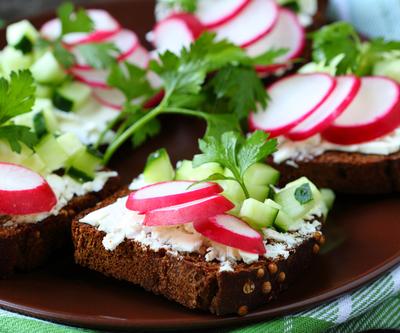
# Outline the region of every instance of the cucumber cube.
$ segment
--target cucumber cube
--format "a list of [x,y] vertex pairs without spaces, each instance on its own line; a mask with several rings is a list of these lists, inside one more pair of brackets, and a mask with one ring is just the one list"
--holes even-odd
[[143,173],[144,179],[146,183],[153,183],[165,181],[170,181],[174,179],[175,173],[174,169],[171,163],[170,158],[165,148],[161,148],[148,156],[146,164]]
[[16,71],[20,70],[27,69],[32,65],[33,59],[31,55],[25,55],[20,51],[13,48],[7,45],[1,53],[0,62],[2,71],[5,75],[9,75],[12,71]]
[[264,163],[256,163],[249,167],[244,176],[244,181],[246,185],[274,185],[278,182],[280,175],[279,171]]
[[63,148],[69,157],[73,156],[74,155],[83,148],[84,148],[84,146],[76,135],[76,134],[70,132],[64,134],[60,136],[56,139],[58,142]]
[[84,84],[77,82],[69,82],[64,84],[54,92],[52,100],[55,107],[63,111],[69,112],[70,111],[76,111],[85,104],[88,100],[91,94],[91,88]]
[[262,202],[263,201],[268,197],[270,189],[268,185],[249,184],[245,184],[249,193],[250,197]]
[[321,188],[320,191],[322,199],[326,206],[328,210],[332,209],[336,196],[334,192],[330,189],[325,188]]
[[188,160],[184,160],[179,162],[176,171],[176,180],[190,180],[199,181],[205,179],[214,174],[217,173],[223,174],[224,172],[223,168],[217,163],[211,162],[213,163],[206,163],[195,168],[193,168],[192,161]]
[[36,86],[36,93],[35,93],[38,98],[51,98],[53,94],[53,88],[49,86],[38,84]]
[[98,170],[102,163],[101,157],[95,156],[86,146],[82,146],[69,160],[70,160],[68,167],[68,174],[79,181],[84,182],[89,181],[94,179],[96,170]]
[[272,226],[279,212],[279,209],[266,204],[254,199],[251,198],[244,200],[242,206],[240,210],[240,217],[247,222],[251,226],[256,229],[266,228]]
[[38,83],[47,84],[58,84],[62,82],[66,78],[67,74],[58,62],[54,56],[52,52],[48,51],[35,61],[35,63],[30,67],[31,71],[34,78]]
[[7,43],[17,49],[21,51],[25,54],[31,52],[33,48],[33,44],[37,41],[39,37],[39,33],[31,23],[27,20],[24,20],[11,24],[7,27],[6,34]]
[[23,165],[28,168],[41,174],[45,174],[46,168],[46,166],[41,158],[40,158],[38,154],[33,154],[31,155],[22,161],[22,165]]
[[296,221],[292,219],[289,215],[282,210],[280,210],[274,222],[274,225],[277,229],[278,230],[282,232],[286,232],[297,223]]
[[48,134],[39,142],[35,148],[36,152],[42,160],[46,166],[46,170],[50,172],[60,169],[65,167],[65,164],[68,159],[68,155],[63,148],[52,134]]

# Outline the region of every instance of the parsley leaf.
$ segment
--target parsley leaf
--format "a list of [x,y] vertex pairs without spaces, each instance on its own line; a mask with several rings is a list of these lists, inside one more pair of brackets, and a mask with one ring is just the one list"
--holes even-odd
[[75,63],[75,59],[74,55],[65,48],[60,41],[55,41],[53,45],[53,53],[58,62],[66,69],[68,69],[74,65]]
[[228,66],[223,68],[211,79],[210,84],[214,91],[218,99],[225,98],[228,100],[227,106],[231,112],[237,115],[239,119],[245,118],[248,114],[249,110],[255,110],[258,103],[264,107],[267,105],[267,94],[263,84],[259,79],[253,68]]
[[21,153],[21,142],[32,148],[37,141],[36,135],[32,132],[29,127],[9,124],[8,121],[14,117],[24,113],[30,112],[35,100],[35,87],[33,78],[31,73],[27,70],[16,72],[12,72],[8,81],[4,78],[0,78],[0,138],[7,140],[12,150],[18,153]]
[[147,73],[144,69],[129,63],[125,62],[122,64],[116,64],[112,65],[110,73],[107,80],[108,85],[115,88],[119,89],[125,96],[128,101],[140,97],[148,97],[152,95],[154,91],[149,82],[147,77]]
[[172,9],[176,9],[177,8],[182,11],[186,12],[193,13],[196,11],[197,7],[197,0],[162,0],[162,3],[166,5],[168,7]]
[[16,72],[11,72],[10,79],[8,82],[5,78],[0,78],[0,124],[4,123],[10,119],[16,116],[30,111],[34,103],[35,99],[34,95],[36,90],[31,72],[27,70]]
[[[249,198],[249,194],[244,182],[244,175],[250,166],[264,159],[269,155],[276,151],[277,143],[276,139],[268,140],[269,135],[262,131],[256,131],[246,139],[237,132],[226,132],[218,138],[212,136],[199,140],[199,147],[202,153],[194,156],[193,163],[193,167],[197,167],[203,164],[211,162],[217,162],[232,172],[233,178],[242,188],[247,198]],[[224,175],[211,175],[212,179],[227,179]]]
[[115,45],[115,44],[107,42],[102,43],[91,43],[79,45],[76,48],[87,64],[94,68],[100,69],[104,69],[109,67],[116,62],[116,58],[120,52]]
[[92,20],[88,15],[85,10],[81,8],[74,12],[74,5],[70,2],[66,2],[60,6],[57,10],[57,14],[60,20],[62,29],[62,35],[75,32],[90,32],[94,30],[94,24]]

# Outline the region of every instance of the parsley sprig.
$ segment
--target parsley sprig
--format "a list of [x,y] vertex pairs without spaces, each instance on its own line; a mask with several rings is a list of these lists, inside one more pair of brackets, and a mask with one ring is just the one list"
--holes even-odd
[[310,35],[313,42],[312,58],[314,63],[321,63],[328,66],[335,61],[335,71],[337,75],[352,73],[359,76],[363,76],[372,74],[372,69],[376,63],[384,59],[387,54],[396,51],[400,51],[400,42],[396,41],[387,41],[381,38],[374,39],[367,41],[362,41],[355,29],[351,24],[344,22],[337,22],[326,26],[315,32]]
[[[207,129],[206,136],[219,136],[226,131],[240,131],[240,122],[245,119],[250,111],[256,109],[257,105],[266,106],[268,97],[262,82],[257,75],[253,68],[254,63],[260,64],[261,59],[265,65],[272,63],[276,56],[282,54],[283,50],[272,50],[261,57],[254,59],[250,58],[242,49],[225,40],[217,41],[215,34],[205,33],[188,48],[184,48],[179,55],[168,51],[159,55],[159,61],[151,61],[148,72],[135,68],[132,64],[128,71],[115,66],[108,80],[108,84],[121,90],[125,95],[127,99],[123,113],[108,128],[112,128],[120,122],[120,126],[116,136],[104,155],[105,163],[107,163],[120,146],[131,137],[143,136],[140,132],[144,133],[148,136],[154,135],[159,125],[157,118],[160,114],[179,114],[203,118],[207,123]],[[145,100],[155,92],[148,83],[148,77],[151,72],[155,73],[163,81],[164,96],[158,106],[149,110],[143,107],[133,108],[129,107],[132,98]]]
[[277,139],[269,139],[269,135],[262,131],[255,131],[246,138],[238,132],[230,132],[223,133],[219,138],[212,136],[199,140],[199,147],[202,154],[195,155],[193,161],[193,166],[197,167],[205,163],[216,162],[222,166],[230,170],[233,176],[230,177],[217,173],[202,181],[219,180],[231,180],[236,181],[241,187],[247,199],[250,197],[244,181],[244,176],[247,170],[254,164],[264,159],[277,150]]
[[37,136],[29,127],[18,125],[14,125],[10,120],[14,117],[31,111],[35,100],[35,87],[33,78],[29,70],[24,70],[17,72],[11,72],[9,82],[4,78],[0,78],[0,138],[7,141],[13,151],[20,153],[22,148],[20,143],[23,143],[31,149],[37,142]]

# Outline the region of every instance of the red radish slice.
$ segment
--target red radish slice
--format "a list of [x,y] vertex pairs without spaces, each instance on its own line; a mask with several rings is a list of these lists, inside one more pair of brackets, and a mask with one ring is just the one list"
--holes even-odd
[[215,242],[225,245],[247,252],[257,254],[262,254],[266,253],[265,245],[264,245],[262,237],[259,233],[243,221],[236,217],[226,214],[222,214],[203,220],[196,220],[193,224],[196,231]]
[[[111,88],[107,85],[107,79],[109,74],[109,70],[97,69],[85,70],[74,68],[73,67],[70,71],[73,76],[78,80],[92,87],[97,88],[107,89]],[[139,46],[125,61],[129,63],[134,64],[144,69],[148,64],[149,60],[149,56],[148,51],[141,46]]]
[[153,31],[154,37],[153,44],[161,54],[162,53],[168,50],[178,54],[183,47],[188,47],[192,42],[198,38],[205,29],[204,27],[196,17],[190,14],[184,13],[174,14],[163,20],[157,23]]
[[393,80],[383,77],[363,77],[361,80],[361,86],[358,93],[352,102],[339,118],[338,117],[330,127],[322,133],[324,139],[333,143],[343,145],[349,145],[362,143],[374,140],[390,133],[400,126],[400,86]]
[[[121,28],[120,24],[106,11],[98,9],[90,9],[86,11],[94,23],[94,31],[89,33],[72,33],[66,34],[63,38],[63,42],[68,45],[73,45],[92,42],[99,42],[117,33]],[[49,21],[42,26],[40,32],[43,37],[50,40],[56,40],[61,34],[61,25],[60,20],[57,18]]]
[[296,74],[282,79],[273,84],[268,88],[268,92],[271,98],[266,110],[261,110],[258,112],[250,114],[249,125],[252,130],[260,129],[270,133],[274,137],[285,134],[315,112],[326,100],[334,89],[336,83],[334,78],[327,74],[319,73],[313,74]]
[[274,0],[252,0],[236,17],[215,29],[217,34],[220,39],[227,39],[239,46],[246,47],[258,41],[267,35],[272,30],[276,23],[278,18],[278,7]]
[[144,108],[148,109],[153,108],[159,105],[160,101],[161,102],[165,95],[165,91],[162,89],[152,97],[143,104]]
[[7,163],[0,163],[0,214],[11,215],[20,215],[35,214],[49,212],[57,204],[57,198],[49,185],[43,177],[29,169],[18,165]]
[[[123,29],[118,33],[110,38],[104,40],[104,42],[111,43],[115,45],[119,52],[117,59],[118,61],[122,61],[129,57],[139,46],[139,41],[137,36],[134,32],[129,30]],[[81,69],[87,69],[89,70],[93,68],[86,64],[84,60],[80,55],[79,51],[75,48],[71,51],[75,54],[77,61],[76,68]]]
[[361,80],[354,75],[336,77],[336,85],[334,90],[324,103],[311,115],[298,125],[289,131],[289,132],[286,136],[292,140],[303,140],[323,131],[329,127],[335,119],[343,113],[357,95],[361,85]]
[[211,0],[203,0],[198,2],[198,7],[196,11],[196,16],[202,23],[205,26],[209,29],[214,28],[223,24],[227,22],[237,16],[246,6],[250,4],[251,0],[217,0],[219,1]]
[[204,198],[215,195],[223,191],[223,190],[218,184],[210,182],[200,183],[191,187],[189,187],[195,183],[191,181],[172,181],[168,182],[161,182],[144,187],[130,194],[126,205],[127,209],[143,212],[160,208],[177,205]]
[[152,210],[147,212],[144,219],[143,224],[147,226],[156,226],[175,225],[189,223],[198,220],[208,219],[208,218],[228,211],[234,208],[234,205],[227,199],[223,196],[219,195],[215,195],[197,200],[173,206]]
[[93,95],[96,100],[101,104],[105,106],[119,111],[122,110],[122,107],[125,101],[125,97],[124,96],[121,92],[120,90],[112,88],[109,89],[93,88]]
[[[296,15],[292,11],[281,8],[279,11],[279,15],[277,23],[271,32],[257,42],[252,44],[246,48],[246,51],[252,58],[260,55],[271,49],[287,49],[288,52],[277,58],[275,62],[281,64],[300,56],[305,46],[305,30],[301,25]],[[269,70],[271,71],[275,71],[274,65],[268,66],[256,66],[257,71],[264,72]]]

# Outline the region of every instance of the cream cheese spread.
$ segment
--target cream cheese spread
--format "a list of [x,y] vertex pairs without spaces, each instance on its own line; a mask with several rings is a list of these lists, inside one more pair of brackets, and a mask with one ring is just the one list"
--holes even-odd
[[293,141],[283,138],[279,138],[279,150],[272,155],[275,163],[279,164],[284,162],[291,163],[298,161],[306,161],[322,154],[327,151],[335,151],[350,152],[366,154],[389,155],[400,151],[400,127],[390,134],[376,140],[360,144],[352,145],[338,145],[330,143],[322,139],[320,135],[316,135],[306,140],[300,141]]
[[[211,241],[195,231],[191,223],[175,226],[148,227],[143,225],[144,216],[125,208],[127,197],[122,197],[112,204],[97,210],[83,217],[80,222],[89,224],[104,232],[103,245],[107,250],[112,251],[126,239],[138,242],[154,251],[164,249],[175,255],[183,253],[198,253],[205,249],[204,259],[209,262],[215,260],[220,261],[220,271],[232,271],[236,262],[241,261],[249,264],[259,260],[259,255],[246,252]],[[286,233],[280,233],[271,229],[264,230],[264,241],[267,251],[265,256],[269,259],[287,258],[292,250],[306,239],[310,238],[321,227],[321,223],[315,220],[315,215],[320,214],[321,209],[315,209],[306,218],[296,225],[296,230]],[[309,223],[307,219],[314,220]]]
[[[57,199],[57,203],[50,212],[38,214],[15,216],[14,215],[10,225],[17,223],[34,223],[39,222],[50,216],[54,216],[58,215],[62,208],[66,206],[71,199],[75,196],[81,196],[91,192],[98,192],[102,190],[106,182],[112,177],[117,176],[117,173],[112,171],[109,172],[103,171],[96,173],[95,180],[81,184],[67,175],[61,176],[55,174],[51,174],[45,177],[53,191]],[[8,224],[4,225],[8,227]]]

